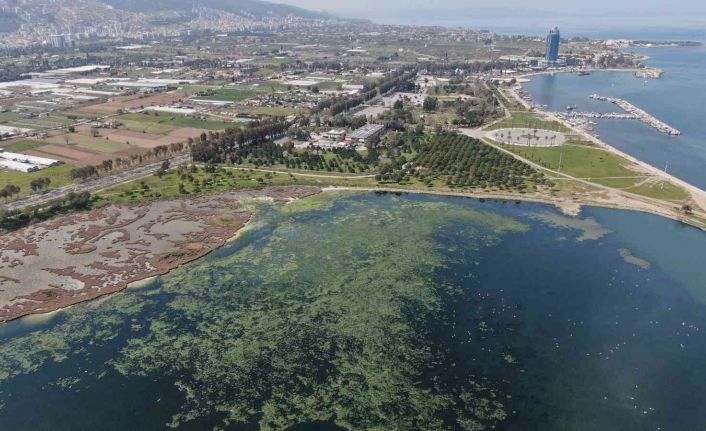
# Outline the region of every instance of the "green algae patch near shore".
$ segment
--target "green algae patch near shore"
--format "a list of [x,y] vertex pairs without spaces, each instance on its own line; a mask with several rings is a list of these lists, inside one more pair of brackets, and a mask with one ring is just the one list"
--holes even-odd
[[[392,196],[335,194],[335,200],[314,196],[309,208],[292,211],[263,203],[254,230],[213,254],[160,277],[153,288],[132,291],[110,298],[99,307],[78,306],[66,311],[60,324],[10,340],[0,347],[0,382],[53,364],[77,360],[87,346],[112,345],[115,354],[87,375],[57,375],[56,385],[81,386],[79,379],[98,378],[106,372],[129,379],[145,376],[171,381],[183,397],[168,423],[174,427],[216,417],[216,430],[245,423],[263,430],[283,430],[322,421],[346,429],[447,429],[486,430],[502,422],[508,414],[504,407],[503,383],[484,376],[483,368],[455,367],[459,358],[449,352],[461,349],[463,343],[483,343],[478,325],[455,320],[455,309],[471,300],[463,288],[437,275],[455,262],[455,245],[445,244],[443,238],[456,238],[469,253],[499,243],[505,235],[526,230],[527,226],[509,218],[450,201],[413,200]],[[497,354],[498,366],[516,368]]]

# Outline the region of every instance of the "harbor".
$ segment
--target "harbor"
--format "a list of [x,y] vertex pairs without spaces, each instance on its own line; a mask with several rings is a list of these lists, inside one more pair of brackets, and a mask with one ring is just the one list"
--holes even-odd
[[[663,133],[670,135],[681,135],[681,131],[665,123],[643,110],[637,107],[631,103],[623,99],[593,94],[589,97],[595,100],[613,103],[635,118]],[[591,118],[616,118],[614,113],[604,114],[599,114],[593,113],[598,116]]]

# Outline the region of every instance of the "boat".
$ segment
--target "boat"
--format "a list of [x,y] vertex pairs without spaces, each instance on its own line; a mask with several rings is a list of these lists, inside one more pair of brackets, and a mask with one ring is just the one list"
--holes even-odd
[[578,107],[575,105],[570,105],[566,107],[567,112],[568,111],[572,111],[576,109]]
[[590,72],[586,71],[580,71],[576,74],[579,76],[586,76],[590,75]]

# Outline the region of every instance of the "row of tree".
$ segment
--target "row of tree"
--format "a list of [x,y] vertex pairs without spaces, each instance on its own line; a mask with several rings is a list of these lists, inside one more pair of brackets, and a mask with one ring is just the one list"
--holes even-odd
[[253,146],[264,151],[273,151],[269,141],[284,136],[291,126],[290,122],[285,121],[283,117],[274,117],[264,120],[251,122],[240,128],[228,128],[223,133],[216,132],[209,133],[209,135],[203,134],[191,145],[192,160],[207,163],[238,163],[243,157],[243,153]]
[[31,224],[47,220],[57,215],[88,209],[91,203],[91,195],[87,192],[75,193],[71,192],[64,198],[60,198],[55,200],[49,204],[41,207],[29,208],[22,210],[0,211],[0,231],[17,229]]

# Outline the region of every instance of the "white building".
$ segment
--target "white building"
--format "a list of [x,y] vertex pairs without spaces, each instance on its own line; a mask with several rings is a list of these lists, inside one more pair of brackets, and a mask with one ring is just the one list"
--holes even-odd
[[11,160],[4,159],[0,159],[0,168],[3,168],[15,171],[23,172],[27,173],[32,172],[39,170],[37,166],[27,163],[19,162]]
[[0,159],[12,161],[34,165],[47,166],[54,166],[59,164],[60,162],[57,160],[47,158],[28,155],[3,151],[0,151]]

